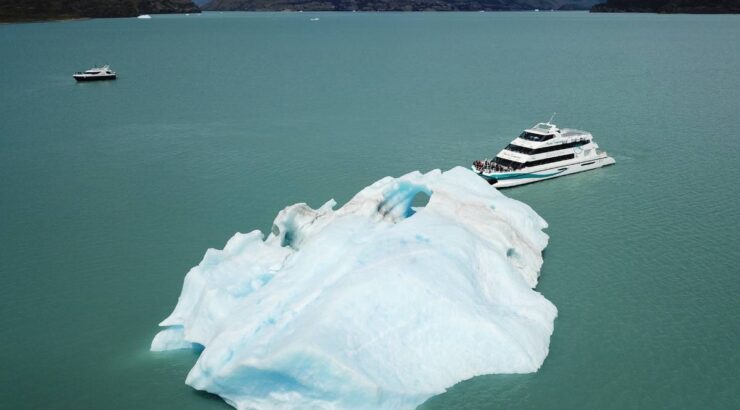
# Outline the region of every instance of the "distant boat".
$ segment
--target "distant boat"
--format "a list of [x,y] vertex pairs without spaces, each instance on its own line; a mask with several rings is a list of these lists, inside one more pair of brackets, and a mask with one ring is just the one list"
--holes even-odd
[[136,18],[141,19],[151,19],[152,17],[150,15],[146,14],[144,15],[140,15]]
[[74,79],[79,82],[86,81],[115,80],[116,78],[116,73],[109,68],[108,64],[103,66],[90,69],[84,72],[78,72],[73,75]]

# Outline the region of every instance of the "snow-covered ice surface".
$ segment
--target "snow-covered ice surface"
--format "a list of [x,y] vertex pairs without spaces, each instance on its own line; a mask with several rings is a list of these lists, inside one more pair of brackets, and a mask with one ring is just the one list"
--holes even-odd
[[[271,234],[265,239],[260,231],[234,235],[222,250],[208,249],[201,263],[188,272],[175,311],[159,325],[166,327],[152,340],[152,351],[186,348],[204,349],[187,377],[187,385],[217,394],[238,409],[411,409],[458,382],[479,375],[495,373],[524,373],[537,371],[547,355],[557,309],[535,290],[548,236],[542,231],[548,224],[527,205],[504,196],[471,171],[458,167],[446,172],[410,173],[399,178],[386,177],[365,188],[337,211],[333,200],[315,210],[304,204],[291,205],[278,213]],[[430,196],[427,206],[414,210],[410,203],[419,192]]]

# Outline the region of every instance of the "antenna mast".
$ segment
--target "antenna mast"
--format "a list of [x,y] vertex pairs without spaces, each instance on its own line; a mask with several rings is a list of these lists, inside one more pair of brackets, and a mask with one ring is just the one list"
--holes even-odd
[[553,125],[551,124],[553,120],[556,115],[556,112],[554,112],[550,118],[548,122],[548,124]]

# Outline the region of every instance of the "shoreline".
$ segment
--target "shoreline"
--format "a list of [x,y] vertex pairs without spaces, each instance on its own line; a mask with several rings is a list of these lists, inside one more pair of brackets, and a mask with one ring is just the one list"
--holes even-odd
[[76,21],[91,20],[95,17],[49,17],[51,18],[37,19],[9,20],[0,20],[0,25],[7,24],[26,24],[33,23],[56,22],[69,22]]
[[[664,15],[738,15],[738,12],[713,12],[709,13],[679,12],[634,11],[610,10],[606,11],[600,10],[596,11],[584,9],[574,10],[420,10],[416,11],[412,10],[312,10],[290,10],[230,10],[226,11],[216,10],[206,10],[196,13],[167,13],[149,14],[154,16],[161,15],[173,15],[231,13],[344,13],[382,13],[386,14],[411,13],[520,13],[549,13],[553,12],[566,13],[579,12],[593,14],[641,14]],[[37,18],[26,18],[14,20],[0,20],[0,25],[80,21],[99,19],[114,19],[137,18],[138,16],[113,16],[97,17],[61,16]]]
[[[483,13],[527,13],[572,12],[589,12],[589,9],[565,10],[462,10],[357,10],[307,10],[283,9],[281,10],[204,10],[194,13],[145,13],[153,16],[162,15],[217,13],[325,13]],[[0,24],[19,24],[49,22],[59,22],[81,20],[103,19],[112,18],[137,18],[138,14],[134,16],[110,16],[88,17],[71,16],[67,17],[63,16],[45,17],[34,18],[30,17],[18,19],[10,19],[0,20]]]
[[589,13],[596,14],[643,14],[666,15],[736,15],[740,14],[740,12],[732,11],[703,12],[680,11],[678,12],[650,11],[639,11],[617,10],[590,10]]

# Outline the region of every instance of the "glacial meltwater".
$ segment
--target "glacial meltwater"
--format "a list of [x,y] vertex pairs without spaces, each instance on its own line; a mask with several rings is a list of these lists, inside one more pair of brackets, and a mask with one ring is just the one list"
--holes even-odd
[[[618,161],[615,166],[502,191],[529,206],[547,222],[549,241],[536,290],[558,308],[548,354],[537,373],[485,375],[458,383],[422,404],[420,409],[573,408],[740,408],[740,279],[740,192],[737,163],[740,152],[740,16],[546,13],[229,13],[0,25],[0,409],[230,409],[220,397],[199,392],[184,383],[199,354],[191,350],[150,352],[158,323],[173,311],[187,271],[198,264],[209,247],[221,249],[236,232],[269,231],[276,212],[301,201],[316,209],[333,197],[341,208],[356,192],[385,176],[471,165],[472,160],[493,156],[524,129],[557,113],[557,125],[591,130],[597,143]],[[107,63],[118,73],[117,81],[76,84],[72,73]]]

